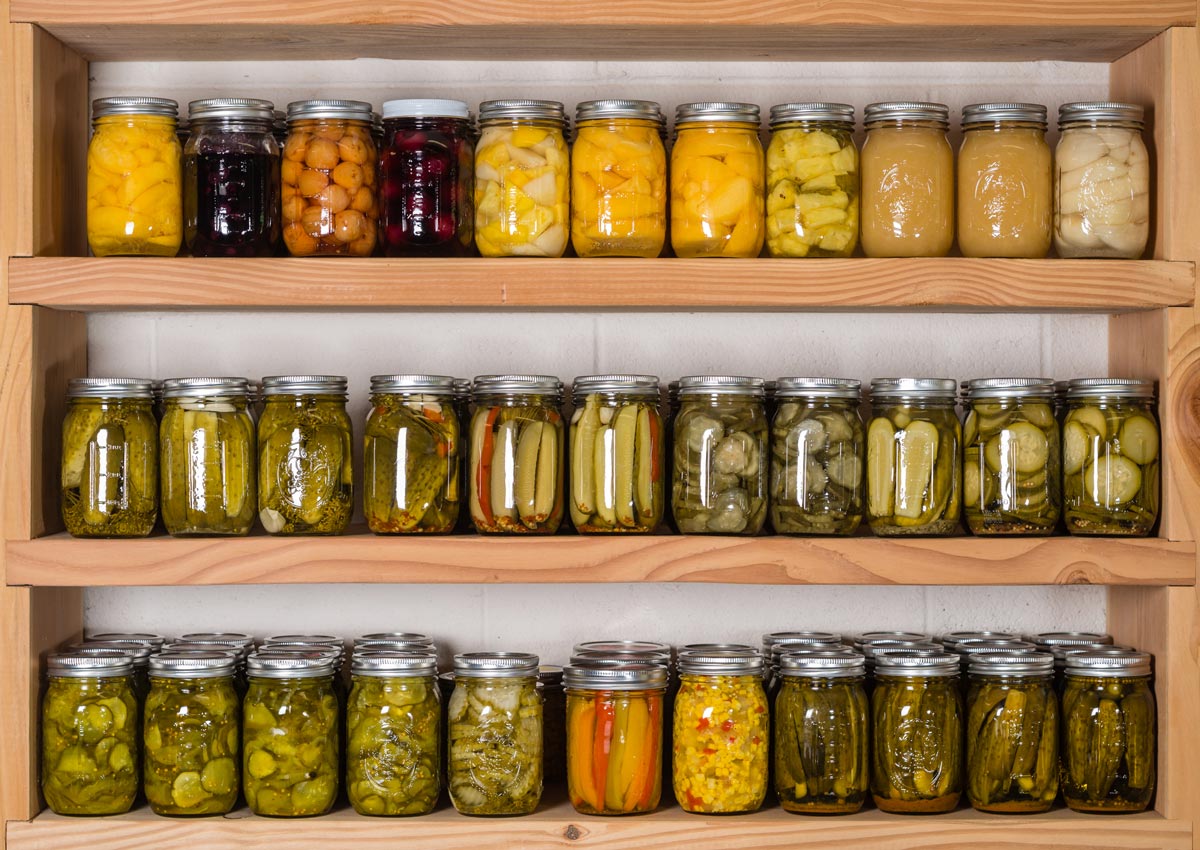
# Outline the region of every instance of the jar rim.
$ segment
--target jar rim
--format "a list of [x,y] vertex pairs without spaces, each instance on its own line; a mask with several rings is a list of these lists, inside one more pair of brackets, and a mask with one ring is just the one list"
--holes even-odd
[[944,130],[949,128],[949,109],[947,105],[935,102],[905,101],[891,101],[868,104],[864,110],[864,126],[870,130],[887,123],[907,121],[924,121],[934,123]]
[[457,678],[501,678],[536,677],[540,663],[539,657],[535,654],[519,652],[505,652],[480,652],[462,653],[454,655],[454,672]]
[[1017,102],[988,102],[965,105],[962,110],[961,124],[964,130],[990,125],[999,122],[1026,123],[1039,125],[1043,132],[1047,127],[1047,107],[1040,104]]
[[761,110],[757,104],[741,102],[722,102],[705,101],[681,104],[676,107],[675,128],[688,124],[710,122],[731,122],[759,124],[761,120]]
[[86,378],[73,378],[68,381],[67,398],[108,398],[146,400],[152,400],[153,396],[152,383],[151,379],[137,378],[84,377]]
[[53,653],[46,658],[47,676],[53,678],[99,678],[127,676],[133,674],[134,660],[130,654],[119,650],[109,650],[100,652],[84,653],[69,651]]
[[862,382],[856,379],[801,377],[780,377],[774,383],[774,396],[779,399],[808,397],[853,400],[860,400]]
[[96,99],[92,101],[92,110],[93,120],[104,117],[120,115],[149,115],[173,118],[177,118],[179,105],[177,101],[168,98],[139,96],[116,96]]
[[287,395],[344,395],[347,391],[348,381],[345,376],[321,375],[282,375],[280,376],[267,376],[262,379],[262,393],[264,397]]
[[188,116],[189,126],[199,122],[223,120],[244,120],[274,124],[274,103],[268,100],[252,98],[207,98],[191,101],[188,105]]
[[149,659],[149,674],[158,678],[192,679],[220,678],[233,676],[237,663],[236,656],[224,653],[209,651],[195,651],[181,652],[170,651],[157,654]]
[[452,99],[396,99],[383,102],[381,115],[382,121],[397,118],[447,118],[469,120],[470,114],[468,103]]
[[1141,105],[1111,101],[1089,101],[1087,102],[1074,102],[1060,105],[1058,124],[1060,130],[1084,124],[1110,122],[1131,124],[1140,130],[1144,129],[1144,109]]
[[771,106],[769,113],[769,127],[773,130],[784,124],[800,122],[825,123],[843,125],[843,129],[852,129],[855,122],[855,107],[849,104],[833,102],[790,102]]
[[310,99],[290,102],[287,106],[286,117],[288,122],[317,119],[346,120],[355,120],[370,124],[374,110],[372,104],[364,101],[337,99]]
[[658,102],[646,100],[620,99],[599,99],[580,102],[576,106],[575,121],[578,126],[579,122],[606,119],[634,119],[645,120],[665,125],[666,119]]
[[1154,399],[1156,394],[1155,382],[1151,380],[1114,378],[1077,378],[1070,381],[1067,388],[1067,396],[1069,400],[1096,396],[1101,397],[1109,396],[1119,398],[1144,399]]

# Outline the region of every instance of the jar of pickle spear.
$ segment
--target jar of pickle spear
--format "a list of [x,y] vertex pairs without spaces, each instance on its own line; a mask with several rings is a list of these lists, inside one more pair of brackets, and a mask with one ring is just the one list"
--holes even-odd
[[562,384],[556,377],[524,375],[477,376],[473,389],[475,408],[471,423],[470,460],[470,510],[475,529],[482,533],[519,533],[554,534],[563,517],[563,450],[565,434],[561,412]]
[[160,427],[162,516],[167,532],[173,536],[244,535],[252,528],[257,511],[256,434],[248,409],[248,381],[243,378],[180,378],[164,382],[164,416]]
[[258,424],[258,516],[268,534],[339,534],[347,527],[353,508],[352,427],[346,411],[346,378],[339,376],[275,376],[263,378],[264,411]]
[[881,536],[942,536],[954,533],[959,525],[961,497],[962,430],[955,411],[956,385],[953,379],[888,378],[871,381],[872,417],[867,431],[866,465],[867,516],[874,534]]
[[782,655],[788,652],[803,650],[839,650],[844,648],[841,636],[833,633],[813,631],[794,631],[763,634],[762,639],[762,651],[764,667],[764,686],[769,701],[773,703],[779,686],[779,668]]
[[42,700],[41,725],[41,791],[50,809],[60,815],[118,815],[130,810],[139,789],[138,752],[138,704],[132,687],[132,658],[125,652],[109,651],[84,654],[71,652],[54,654],[46,658],[48,685]]
[[963,501],[968,528],[977,535],[1044,536],[1052,534],[1060,518],[1062,499],[1060,440],[1058,424],[1053,411],[1053,382],[1046,379],[1019,379],[999,378],[971,380],[968,389],[968,412],[964,428]]
[[708,533],[754,535],[760,532],[766,519],[769,470],[767,421],[762,378],[729,376],[695,376],[682,378],[679,389],[680,407],[674,423],[673,514],[680,533]]
[[1054,659],[1055,680],[1056,692],[1061,694],[1065,687],[1065,676],[1066,658],[1069,653],[1102,649],[1115,646],[1111,635],[1103,633],[1079,632],[1050,632],[1029,636],[1028,640],[1036,645],[1038,651],[1051,654]]
[[1079,535],[1149,536],[1157,520],[1160,503],[1160,434],[1155,413],[1154,382],[1132,379],[1078,379],[1071,381],[1068,391],[1068,409],[1063,428],[1063,487],[1067,532]]
[[661,522],[664,511],[665,452],[662,438],[664,427],[659,409],[660,393],[657,377],[630,375],[597,375],[576,378],[572,394],[575,409],[570,432],[571,496],[570,510],[573,524],[579,532],[653,532]]
[[1151,689],[1152,657],[1144,652],[1103,650],[1076,653],[1067,656],[1066,685],[1062,700],[1063,729],[1062,744],[1062,793],[1067,806],[1079,812],[1139,812],[1148,808],[1156,783],[1156,702]]
[[371,379],[371,410],[367,418],[364,442],[364,512],[369,528],[376,533],[447,533],[455,529],[461,500],[459,467],[461,448],[460,426],[454,403],[454,378],[444,376],[424,375],[377,375]]
[[780,378],[776,383],[777,410],[771,428],[771,525],[777,533],[851,535],[857,530],[864,514],[864,475],[865,432],[859,411],[861,382],[854,380],[816,378]]
[[149,380],[117,378],[79,378],[68,381],[68,410],[63,424],[60,481],[60,509],[66,529],[74,537],[103,538],[147,537],[153,529],[158,517],[158,431],[152,410],[152,388]]

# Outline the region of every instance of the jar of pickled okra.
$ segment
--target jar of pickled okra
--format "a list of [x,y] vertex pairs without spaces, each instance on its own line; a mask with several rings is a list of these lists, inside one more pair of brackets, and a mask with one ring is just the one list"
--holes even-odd
[[959,527],[961,499],[962,430],[955,411],[956,385],[952,379],[888,378],[871,381],[872,416],[867,433],[866,460],[867,515],[871,529],[877,536],[943,536],[953,534]]
[[1069,654],[1066,660],[1066,684],[1062,699],[1063,732],[1061,757],[1063,799],[1072,810],[1087,812],[1140,812],[1148,807],[1156,784],[1156,703],[1151,688],[1152,658],[1148,653],[1110,649]]
[[128,652],[112,651],[83,654],[69,652],[50,655],[46,660],[48,684],[41,704],[41,791],[50,809],[59,815],[109,815],[126,813],[133,804],[139,789],[138,752],[138,703],[132,685],[133,662]]
[[1065,517],[1068,533],[1079,535],[1148,536],[1157,522],[1160,505],[1160,434],[1156,416],[1154,382],[1140,379],[1072,379],[1068,392],[1068,410],[1063,426],[1062,458]]
[[258,515],[265,530],[272,534],[340,534],[348,524],[353,508],[352,426],[346,411],[346,378],[339,376],[276,376],[263,378],[264,411],[258,424]]
[[480,652],[455,655],[455,685],[448,708],[449,740],[448,785],[451,800],[458,812],[469,815],[527,815],[536,809],[543,791],[543,705],[537,686],[539,659],[535,654],[501,652]]
[[453,530],[459,517],[461,476],[459,470],[461,446],[460,424],[455,410],[453,378],[444,376],[422,375],[378,375],[371,378],[371,409],[367,418],[364,442],[364,513],[370,530],[380,534],[407,533],[447,533]]
[[118,378],[78,378],[68,381],[68,410],[62,426],[62,455],[60,477],[60,509],[66,529],[72,536],[94,538],[128,538],[149,536],[158,517],[158,428],[153,415],[151,384],[149,380]]
[[563,517],[563,449],[565,438],[561,409],[562,383],[553,376],[517,375],[477,376],[472,393],[475,408],[471,422],[470,459],[470,512],[476,530],[481,533],[519,533],[554,534]]

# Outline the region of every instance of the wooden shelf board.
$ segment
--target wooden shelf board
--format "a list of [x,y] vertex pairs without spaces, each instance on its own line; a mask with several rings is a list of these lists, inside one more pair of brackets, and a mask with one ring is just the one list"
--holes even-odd
[[1123,312],[1192,304],[1196,270],[1192,262],[1071,260],[937,259],[714,260],[708,259],[436,259],[328,258],[324,259],[68,258],[36,257],[9,260],[10,302],[76,310],[183,308],[357,308],[668,309],[918,309]]

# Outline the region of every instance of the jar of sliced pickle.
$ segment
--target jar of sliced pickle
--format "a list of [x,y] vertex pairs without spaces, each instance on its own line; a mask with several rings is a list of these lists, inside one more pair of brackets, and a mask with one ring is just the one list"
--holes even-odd
[[68,411],[63,423],[60,481],[60,508],[66,530],[74,537],[105,538],[146,537],[153,529],[158,517],[158,428],[152,410],[151,381],[140,379],[110,378],[79,378],[68,381]]
[[131,658],[133,666],[132,678],[134,694],[141,706],[150,689],[149,672],[149,664],[151,656],[160,650],[150,644],[130,641],[108,640],[102,641],[91,639],[84,642],[70,645],[67,649],[70,653],[106,655],[113,651],[123,652]]
[[763,381],[758,378],[727,376],[692,376],[680,379],[680,407],[674,423],[673,514],[680,533],[756,534],[762,530],[766,518],[769,468],[768,455],[768,425],[764,405]]
[[766,212],[767,248],[772,257],[851,257],[858,242],[859,221],[859,157],[853,138],[855,114],[853,106],[836,103],[790,103],[772,106],[770,116],[771,140],[766,150],[767,188]]
[[371,410],[367,418],[364,442],[364,512],[369,528],[376,533],[447,533],[455,529],[460,503],[460,426],[454,403],[454,378],[428,375],[378,375],[371,378]]
[[257,505],[256,440],[254,424],[248,412],[248,381],[243,378],[184,378],[168,380],[164,386],[165,410],[160,428],[162,517],[167,531],[173,536],[246,535],[254,523]]
[[570,431],[571,493],[571,519],[579,532],[653,532],[661,522],[664,512],[665,453],[662,438],[664,428],[659,408],[660,394],[658,377],[630,375],[595,375],[575,379],[572,396],[575,409]]
[[867,517],[874,534],[882,536],[932,536],[953,534],[959,527],[961,500],[962,429],[955,412],[955,382],[950,379],[897,378],[871,381],[872,418],[867,433],[866,464]]
[[563,476],[562,463],[564,430],[561,407],[562,383],[552,376],[495,375],[476,377],[473,390],[475,409],[471,423],[470,466],[470,511],[476,530],[482,533],[523,533],[554,534],[563,517]]
[[1071,535],[1100,535],[1148,536],[1157,521],[1160,503],[1160,434],[1155,413],[1154,382],[1131,379],[1079,379],[1071,381],[1068,393],[1068,411],[1063,427],[1063,483],[1066,526]]
[[516,815],[532,813],[537,807],[543,790],[543,705],[537,686],[539,658],[525,653],[483,652],[455,655],[455,687],[449,703],[449,793],[457,812],[470,815]]
[[977,535],[1042,536],[1053,534],[1061,514],[1062,494],[1059,426],[1053,412],[1053,382],[1046,379],[999,378],[971,380],[968,390],[968,412],[964,428],[963,501],[968,528]]

